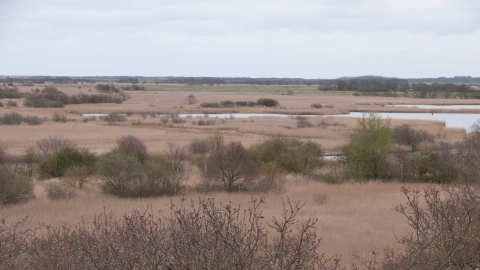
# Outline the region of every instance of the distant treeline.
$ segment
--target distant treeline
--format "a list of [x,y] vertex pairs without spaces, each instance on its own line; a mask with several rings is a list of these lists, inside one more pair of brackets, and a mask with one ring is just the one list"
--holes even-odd
[[336,86],[319,86],[317,90],[326,91],[332,90],[339,91],[354,91],[356,95],[374,95],[399,96],[401,91],[402,95],[407,97],[424,98],[464,98],[480,98],[480,91],[474,90],[471,86],[464,84],[442,83],[433,83],[429,84],[423,83],[401,83],[376,81],[372,82],[350,81],[350,82],[339,80]]
[[52,83],[61,84],[92,83],[102,82],[117,83],[129,83],[133,84],[142,83],[162,83],[185,84],[207,84],[211,85],[220,84],[244,84],[267,85],[337,85],[338,81],[351,82],[375,82],[403,84],[410,83],[441,83],[464,84],[480,84],[480,77],[458,76],[449,78],[445,77],[433,78],[415,78],[403,79],[391,77],[373,76],[343,77],[336,79],[314,79],[292,78],[261,78],[239,77],[176,77],[172,76],[166,77],[121,76],[100,76],[78,77],[44,76],[18,76],[14,77],[0,76],[0,83],[44,83],[48,82]]

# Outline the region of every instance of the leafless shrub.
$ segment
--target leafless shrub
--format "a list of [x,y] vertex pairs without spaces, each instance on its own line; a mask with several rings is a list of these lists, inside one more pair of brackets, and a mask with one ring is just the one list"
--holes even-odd
[[215,125],[216,123],[216,121],[214,120],[202,120],[204,119],[200,120],[197,123],[197,125],[201,126],[210,125]]
[[64,150],[69,149],[76,149],[77,145],[73,142],[65,138],[57,136],[49,136],[49,137],[41,140],[37,142],[37,147],[43,155],[43,156],[48,157],[55,155]]
[[323,105],[319,103],[312,103],[311,106],[311,108],[323,108]]
[[21,114],[15,112],[11,112],[9,113],[5,113],[0,119],[2,124],[9,125],[19,125],[23,122],[24,118]]
[[52,117],[52,121],[56,122],[65,123],[67,120],[67,116],[64,114],[60,114],[62,113],[55,112]]
[[74,166],[69,168],[68,168],[65,173],[65,177],[64,181],[66,185],[72,188],[78,188],[82,189],[85,184],[88,183],[89,169],[85,166]]
[[10,269],[204,269],[340,269],[340,259],[327,257],[317,251],[320,242],[315,230],[316,220],[311,219],[301,222],[296,218],[304,203],[284,201],[281,217],[274,218],[268,225],[273,233],[268,232],[262,221],[263,217],[260,207],[266,198],[251,198],[251,208],[243,210],[230,204],[218,206],[212,199],[199,201],[198,204],[193,201],[186,207],[183,200],[180,204],[170,203],[171,215],[155,219],[149,212],[141,213],[138,209],[118,220],[106,213],[100,215],[91,223],[84,222],[73,228],[44,225],[46,234],[36,234],[22,226],[24,222],[20,221],[10,228],[0,223],[0,242],[3,246],[0,250],[0,263]]
[[190,94],[190,96],[189,94],[185,100],[188,105],[189,103],[189,105],[198,103],[198,101],[194,95],[192,94]]
[[49,183],[46,188],[47,195],[49,199],[54,200],[67,200],[73,198],[75,195],[75,190],[72,188],[62,183]]
[[23,120],[23,121],[29,125],[39,125],[43,123],[45,123],[44,122],[46,118],[41,118],[37,116],[25,116]]
[[434,143],[434,137],[426,131],[416,130],[411,127],[412,126],[406,125],[402,125],[394,128],[395,139],[398,144],[408,145],[412,147],[412,152],[418,151],[418,146],[423,142],[429,142]]
[[433,187],[427,188],[422,192],[418,190],[410,190],[404,187],[402,190],[408,202],[397,207],[396,211],[405,216],[410,226],[414,231],[410,236],[400,238],[399,242],[406,248],[401,252],[396,253],[391,250],[387,255],[382,269],[475,269],[480,267],[480,194],[478,187],[470,186],[458,186],[454,187],[447,187],[440,190]]
[[24,176],[18,175],[11,171],[10,169],[3,165],[0,165],[0,205],[22,203],[34,198],[33,191],[33,184],[31,180]]
[[104,193],[124,197],[146,197],[150,195],[151,187],[147,181],[146,175],[141,162],[134,156],[118,152],[114,152],[100,159],[97,165],[97,171],[102,179],[102,188]]
[[6,106],[9,107],[16,107],[18,106],[17,102],[12,100],[8,100],[6,103]]
[[110,125],[122,122],[126,122],[127,121],[127,117],[125,115],[114,113],[112,113],[105,116],[101,116],[100,119],[107,122]]
[[190,153],[202,156],[205,156],[210,150],[211,149],[209,140],[207,139],[202,139],[194,138],[190,143],[188,149]]
[[119,100],[120,98],[122,102],[123,100],[123,102],[128,100],[131,99],[131,95],[127,92],[123,91],[120,91],[115,95],[118,96]]
[[313,125],[308,119],[307,117],[303,116],[297,116],[296,118],[297,122],[296,126],[298,127],[296,128],[305,128],[312,127]]
[[183,183],[187,180],[186,161],[187,157],[185,152],[185,148],[180,146],[175,143],[168,143],[168,149],[165,154],[166,160],[166,169],[163,175],[163,179],[161,179],[163,192],[164,194],[173,195],[178,194],[182,187]]
[[256,178],[259,172],[257,167],[249,153],[240,142],[231,142],[212,153],[207,166],[208,174],[212,177],[223,183],[225,189],[229,192],[237,191]]
[[39,154],[35,148],[33,147],[29,147],[24,150],[24,154],[20,157],[20,161],[25,165],[25,174],[31,179],[37,168],[38,164],[40,160]]
[[147,155],[147,148],[143,141],[133,135],[125,135],[127,136],[123,136],[117,140],[117,145],[118,149],[126,153],[135,154],[145,156]]

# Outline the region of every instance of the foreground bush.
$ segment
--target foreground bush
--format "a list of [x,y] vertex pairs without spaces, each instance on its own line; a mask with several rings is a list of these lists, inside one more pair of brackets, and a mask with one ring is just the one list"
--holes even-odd
[[281,218],[272,218],[268,231],[262,221],[263,217],[259,207],[265,200],[252,198],[250,211],[244,211],[232,205],[218,205],[212,200],[203,200],[198,203],[191,202],[190,206],[170,204],[171,214],[155,219],[151,214],[143,213],[136,210],[117,221],[106,213],[97,217],[91,224],[84,222],[75,227],[55,227],[47,226],[48,234],[33,234],[23,227],[21,221],[11,228],[7,228],[0,223],[0,265],[8,269],[335,269],[339,268],[339,262],[336,258],[328,259],[318,252],[319,239],[315,231],[316,220],[310,219],[300,223],[296,218],[303,205],[299,202],[284,202]]
[[122,197],[152,197],[164,195],[174,195],[179,193],[182,189],[182,185],[186,177],[185,163],[186,157],[183,149],[174,144],[170,144],[166,155],[143,160],[141,160],[133,154],[121,151],[114,151],[101,158],[97,165],[97,171],[102,180],[102,188],[104,193]]
[[[22,203],[34,198],[33,189],[33,182],[28,178],[23,176],[17,175],[12,172],[6,167],[4,165],[0,165],[0,205]],[[1,261],[0,264],[1,267]]]
[[404,245],[404,251],[396,253],[392,252],[388,253],[382,269],[479,269],[480,262],[480,188],[473,186],[456,186],[440,190],[435,188],[427,188],[422,192],[418,190],[401,189],[407,199],[407,203],[399,206],[395,209],[405,216],[409,225],[414,231],[410,236],[400,238],[399,242]]

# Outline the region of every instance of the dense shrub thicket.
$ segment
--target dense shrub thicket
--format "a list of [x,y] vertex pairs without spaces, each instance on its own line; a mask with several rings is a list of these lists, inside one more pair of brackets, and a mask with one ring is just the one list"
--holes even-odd
[[19,92],[19,91],[18,87],[14,86],[10,87],[0,87],[0,99],[6,98],[11,99],[18,99],[23,98],[23,93]]
[[66,171],[70,168],[76,166],[84,166],[88,168],[92,171],[95,165],[96,159],[95,155],[86,149],[65,148],[61,150],[57,153],[52,156],[45,159],[39,164],[40,177],[43,178],[56,177],[60,177],[64,176]]
[[118,94],[91,94],[89,95],[81,93],[76,95],[67,95],[59,90],[53,86],[45,86],[41,91],[37,89],[38,90],[33,91],[25,96],[24,106],[28,107],[43,108],[62,108],[66,105],[71,104],[94,103],[121,103],[125,100]]

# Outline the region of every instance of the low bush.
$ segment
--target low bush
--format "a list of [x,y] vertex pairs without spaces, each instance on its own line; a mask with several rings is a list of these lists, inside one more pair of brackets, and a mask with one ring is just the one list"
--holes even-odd
[[255,102],[251,101],[237,101],[236,100],[235,105],[240,107],[241,106],[246,106],[253,107],[255,106]]
[[274,107],[278,105],[280,103],[276,100],[272,99],[258,99],[257,101],[257,105],[261,106],[270,107]]
[[323,155],[323,151],[317,143],[310,141],[305,142],[295,139],[276,137],[254,145],[250,149],[254,159],[261,164],[273,163],[275,164],[289,173],[309,173],[323,164],[323,161],[319,158]]
[[307,117],[303,116],[297,116],[296,118],[297,122],[296,124],[297,128],[306,128],[313,127],[313,124],[309,121]]
[[24,121],[24,117],[20,114],[15,112],[10,112],[12,113],[7,113],[3,114],[3,115],[0,120],[1,120],[2,123],[6,125],[19,125]]
[[9,87],[1,88],[0,86],[0,99],[6,98],[11,99],[18,99],[22,98],[24,94],[20,92],[19,91],[18,87],[14,86],[15,87]]
[[16,101],[9,100],[6,102],[6,106],[11,107],[17,107],[18,105]]
[[200,106],[206,108],[219,108],[220,106],[220,104],[216,102],[208,102],[210,103],[205,102],[203,103],[201,103]]
[[234,102],[229,100],[225,100],[225,101],[220,102],[220,106],[224,108],[230,108],[235,107],[235,103]]
[[412,152],[417,151],[420,144],[424,142],[428,142],[433,143],[434,141],[434,137],[426,131],[413,129],[410,125],[402,125],[394,128],[395,139],[398,144],[407,145],[412,147]]
[[197,125],[203,126],[208,125],[215,125],[216,123],[216,121],[214,120],[199,120],[197,123]]
[[43,123],[44,123],[45,119],[37,116],[25,116],[23,120],[23,121],[29,125],[39,125]]
[[323,108],[323,105],[319,103],[312,103],[311,106],[311,108]]
[[118,93],[120,91],[115,85],[111,84],[96,84],[95,89],[100,93]]
[[46,189],[47,197],[52,200],[67,200],[73,198],[75,195],[75,190],[61,183],[49,183],[46,187]]
[[15,174],[11,171],[4,165],[0,165],[0,205],[15,204],[22,203],[34,198],[33,189],[33,182],[27,177]]
[[52,116],[52,121],[59,123],[66,123],[67,121],[67,116],[64,114],[60,114],[62,113],[55,112]]
[[100,120],[105,121],[110,125],[118,123],[125,122],[127,121],[127,116],[125,115],[114,113],[112,113],[105,116],[100,116]]
[[62,150],[55,155],[46,159],[39,164],[40,177],[44,179],[51,177],[62,177],[69,168],[76,166],[86,166],[92,172],[95,165],[96,157],[92,153],[85,149],[81,150],[67,148]]

